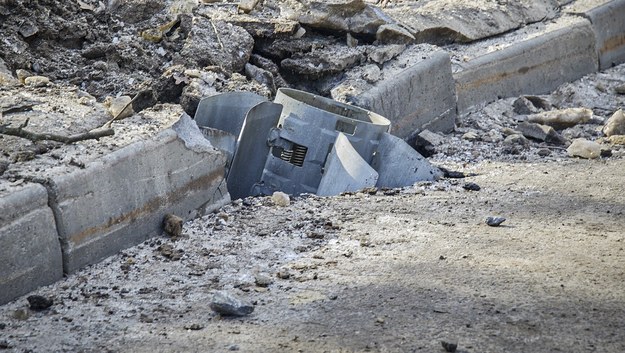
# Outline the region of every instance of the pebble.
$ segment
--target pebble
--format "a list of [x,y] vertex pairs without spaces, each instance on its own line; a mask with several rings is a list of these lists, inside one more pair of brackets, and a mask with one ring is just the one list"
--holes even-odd
[[618,94],[624,94],[625,96],[625,84],[615,87],[615,92]]
[[545,157],[551,155],[552,151],[546,148],[541,148],[543,149],[538,150],[537,154],[540,156]]
[[497,227],[501,225],[506,219],[507,218],[501,217],[496,217],[490,216],[486,218],[486,224],[493,227]]
[[535,123],[523,122],[517,126],[518,129],[525,137],[547,142],[548,143],[559,144],[563,144],[567,141],[564,137],[554,130],[554,128],[549,126]]
[[481,188],[478,184],[471,182],[469,182],[463,185],[463,189],[470,191],[477,191],[481,190]]
[[625,112],[621,109],[619,109],[608,119],[604,126],[602,131],[605,135],[609,137],[615,135],[625,135]]
[[613,135],[608,138],[608,140],[609,142],[614,145],[625,145],[625,135]]
[[29,307],[31,310],[38,311],[44,310],[52,306],[53,305],[53,301],[51,298],[47,298],[39,295],[32,295],[27,297],[27,299],[29,303]]
[[255,277],[255,284],[260,287],[267,287],[273,283],[273,279],[269,276],[262,274],[257,274]]
[[480,139],[476,132],[470,131],[462,135],[462,139],[465,140],[472,141]]
[[275,191],[277,192],[274,192],[271,198],[274,204],[278,206],[285,207],[290,205],[290,200],[289,196],[285,193],[279,191]]
[[130,116],[134,114],[133,107],[132,109],[132,104],[128,104],[131,102],[132,98],[128,96],[121,96],[111,100],[109,107],[109,112],[111,116],[117,119],[123,119]]
[[182,235],[183,226],[183,222],[184,222],[182,218],[173,214],[166,214],[163,220],[163,227],[165,232],[171,237],[176,238]]
[[523,146],[529,146],[529,140],[524,136],[520,134],[513,134],[506,137],[503,142],[504,145],[508,145],[512,146],[514,145]]
[[212,310],[222,315],[227,316],[245,316],[251,314],[254,310],[254,306],[241,300],[233,295],[225,291],[216,291],[209,305]]
[[24,79],[24,83],[26,86],[37,87],[43,87],[47,86],[50,82],[49,78],[48,78],[44,76],[29,76]]
[[567,152],[570,157],[578,157],[588,159],[592,159],[600,157],[602,148],[600,144],[596,142],[583,139],[575,139],[567,149]]

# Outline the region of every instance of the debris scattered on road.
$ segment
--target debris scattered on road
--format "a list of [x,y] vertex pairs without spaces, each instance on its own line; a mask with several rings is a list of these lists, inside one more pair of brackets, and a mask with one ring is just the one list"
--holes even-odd
[[587,108],[566,108],[568,109],[557,110],[553,110],[530,115],[526,118],[528,122],[536,123],[550,126],[556,129],[563,129],[587,122],[590,120],[593,115],[592,110]]
[[29,308],[32,310],[37,311],[41,311],[47,309],[53,305],[53,300],[52,298],[48,298],[40,295],[32,295],[27,297],[27,299],[29,303]]
[[279,191],[275,191],[277,192],[274,192],[271,198],[271,199],[275,205],[283,207],[289,206],[290,202],[290,196],[285,193]]
[[625,112],[621,109],[619,109],[608,119],[603,128],[603,133],[609,137],[615,135],[625,135]]
[[163,220],[163,228],[166,234],[173,238],[179,238],[182,234],[184,220],[180,217],[173,214],[166,214]]
[[493,227],[497,227],[501,225],[501,224],[507,219],[503,217],[500,217],[488,216],[485,221],[487,225]]
[[596,142],[587,140],[582,138],[583,139],[575,139],[567,149],[568,155],[572,157],[578,157],[588,159],[594,159],[600,157],[602,149],[600,144]]
[[481,190],[481,188],[478,184],[471,182],[469,182],[463,185],[463,189],[470,191],[477,191]]
[[241,300],[233,295],[225,291],[216,291],[210,303],[210,308],[221,315],[228,316],[245,316],[251,314],[254,310],[254,306]]

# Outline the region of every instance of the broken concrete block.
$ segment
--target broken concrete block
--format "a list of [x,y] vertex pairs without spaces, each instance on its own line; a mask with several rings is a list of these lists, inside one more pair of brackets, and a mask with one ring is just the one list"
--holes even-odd
[[28,184],[17,187],[9,185],[7,181],[0,181],[0,242],[0,258],[2,262],[0,269],[0,305],[10,301],[41,286],[47,285],[61,279],[63,275],[61,252],[55,221],[52,211],[48,206],[48,195],[45,188],[38,184]]
[[605,135],[609,137],[615,135],[625,135],[625,112],[621,109],[619,109],[611,116],[605,124],[602,131]]
[[550,126],[556,129],[563,129],[587,122],[593,117],[593,110],[586,108],[566,108],[568,109],[553,110],[530,115],[527,117],[527,121]]
[[225,156],[210,145],[202,136],[198,129],[199,138],[192,141],[204,140],[205,146],[189,143],[189,147],[176,131],[168,128],[153,139],[134,143],[92,162],[85,168],[69,174],[52,177],[49,181],[50,204],[55,212],[63,254],[64,269],[68,274],[88,264],[94,263],[121,250],[139,243],[161,232],[162,221],[166,213],[173,213],[188,219],[207,208],[217,207],[230,200],[224,181]]
[[575,139],[567,149],[568,155],[572,157],[578,157],[588,159],[592,159],[597,158],[601,156],[601,145],[596,142],[583,139]]
[[562,144],[566,143],[566,139],[557,132],[550,126],[533,123],[523,122],[518,125],[517,129],[518,129],[525,137],[554,144]]

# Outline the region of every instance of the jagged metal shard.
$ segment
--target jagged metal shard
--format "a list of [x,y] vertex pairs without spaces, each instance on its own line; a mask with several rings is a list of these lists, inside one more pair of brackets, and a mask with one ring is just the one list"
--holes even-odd
[[[416,181],[437,179],[442,174],[404,141],[390,134],[390,120],[367,110],[301,91],[281,87],[272,103],[257,95],[249,93],[228,93],[207,98],[201,101],[196,114],[196,121],[214,146],[234,155],[227,177],[229,190],[233,199],[251,195],[272,194],[275,190],[291,194],[312,193],[327,196],[374,186],[381,187],[401,187],[411,185]],[[211,129],[225,130],[223,137]],[[235,151],[231,152],[233,139]]]

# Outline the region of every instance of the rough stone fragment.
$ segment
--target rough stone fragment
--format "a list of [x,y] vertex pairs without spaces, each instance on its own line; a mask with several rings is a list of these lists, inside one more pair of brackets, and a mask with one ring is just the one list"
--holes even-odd
[[335,1],[310,1],[306,6],[299,9],[299,23],[316,29],[349,32],[353,33],[375,35],[380,25],[392,22],[381,10],[367,4],[362,0],[337,0]]
[[609,137],[615,135],[625,135],[625,112],[621,109],[619,109],[611,116],[605,124],[602,131],[605,135]]
[[123,20],[124,22],[133,23],[141,22],[150,18],[160,11],[164,9],[165,5],[165,2],[158,0],[109,0],[108,2],[107,11]]
[[513,134],[506,137],[503,142],[504,145],[511,145],[522,146],[526,147],[530,144],[527,138],[521,134]]
[[109,112],[113,118],[122,119],[126,118],[134,114],[134,111],[131,102],[132,98],[129,96],[121,96],[111,100],[109,108]]
[[593,114],[592,110],[587,108],[566,108],[568,109],[555,110],[538,113],[528,116],[527,121],[540,124],[551,126],[556,129],[562,129],[588,122],[591,118]]
[[182,235],[183,225],[184,220],[180,217],[173,214],[166,214],[163,220],[163,226],[165,233],[174,238],[180,237]]
[[306,53],[282,60],[281,64],[281,68],[293,74],[306,76],[313,78],[318,78],[343,71],[352,67],[364,60],[363,49],[357,48],[351,48],[340,45],[332,45],[334,46],[325,47],[314,52]]
[[625,145],[625,135],[613,135],[609,137],[608,136],[608,140],[611,144],[616,145]]
[[514,113],[521,115],[527,115],[531,114],[538,113],[538,110],[533,104],[530,100],[525,97],[520,97],[514,101],[513,105],[513,109]]
[[222,315],[227,316],[245,316],[251,314],[254,310],[254,306],[241,300],[233,295],[227,292],[223,291],[217,291],[214,295],[209,305],[212,310]]
[[290,202],[289,194],[288,196],[287,194],[282,192],[277,191],[275,192],[274,192],[271,198],[274,204],[278,206],[284,207],[289,206]]
[[415,42],[415,38],[410,32],[403,28],[395,24],[386,24],[379,27],[376,33],[376,41],[380,44],[409,44]]
[[572,157],[578,157],[588,159],[593,159],[597,158],[601,156],[601,146],[598,142],[591,141],[584,139],[575,139],[567,149],[568,155]]
[[26,77],[24,80],[24,84],[28,86],[37,87],[44,87],[50,84],[50,79],[44,76],[29,76],[31,77]]
[[368,53],[369,59],[379,64],[383,64],[388,61],[396,57],[402,53],[406,48],[406,46],[402,44],[392,44],[390,45],[376,46],[372,51]]
[[254,43],[252,36],[243,28],[221,21],[212,21],[203,17],[194,17],[192,27],[180,53],[179,63],[188,68],[200,68],[213,65],[222,67],[225,71],[236,72],[242,71],[245,65],[249,60]]
[[53,304],[53,299],[41,296],[42,295],[32,295],[27,297],[27,299],[29,303],[29,307],[31,310],[38,311],[44,310],[52,306]]
[[486,224],[493,227],[496,227],[502,224],[506,219],[507,218],[501,217],[496,217],[490,216],[486,218]]
[[273,76],[270,72],[266,70],[249,63],[245,64],[245,73],[247,78],[254,80],[268,87],[272,92],[276,92],[276,87]]
[[258,0],[240,0],[238,4],[238,8],[239,10],[245,12],[243,13],[248,13],[252,11],[257,5],[258,4]]
[[525,137],[530,138],[537,140],[555,144],[562,144],[566,143],[566,139],[557,132],[550,126],[533,123],[523,122],[518,125],[518,129]]

